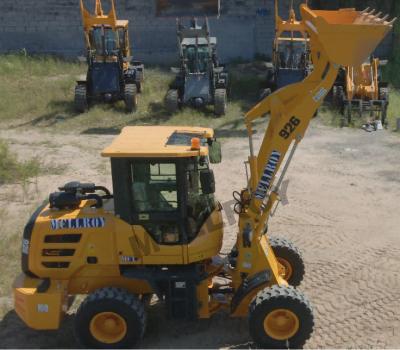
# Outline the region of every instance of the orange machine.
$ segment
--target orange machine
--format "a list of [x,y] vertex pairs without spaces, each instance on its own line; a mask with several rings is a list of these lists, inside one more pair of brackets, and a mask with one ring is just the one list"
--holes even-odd
[[340,69],[337,80],[333,89],[334,100],[341,111],[343,115],[344,124],[352,124],[352,119],[353,111],[357,112],[361,119],[366,112],[371,119],[380,120],[384,126],[387,126],[387,111],[389,103],[389,90],[388,83],[382,81],[380,67],[386,63],[386,61],[382,61],[372,56],[360,65],[354,66],[346,66]]

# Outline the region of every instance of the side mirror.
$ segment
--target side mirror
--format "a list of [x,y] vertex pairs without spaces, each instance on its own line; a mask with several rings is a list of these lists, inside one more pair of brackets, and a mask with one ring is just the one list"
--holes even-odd
[[209,155],[210,163],[214,164],[221,163],[222,159],[222,156],[221,143],[215,140],[214,139],[210,145],[209,143]]
[[205,170],[200,171],[200,181],[202,189],[203,194],[207,194],[206,195],[215,193],[215,180],[213,170],[209,169]]

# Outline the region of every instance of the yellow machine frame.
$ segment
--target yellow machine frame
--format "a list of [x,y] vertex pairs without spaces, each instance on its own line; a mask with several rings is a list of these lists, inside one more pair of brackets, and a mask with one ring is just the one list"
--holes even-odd
[[[122,287],[133,293],[141,295],[154,292],[147,281],[121,276],[119,268],[121,261],[128,265],[187,265],[193,262],[202,262],[207,277],[195,287],[199,306],[197,313],[199,318],[207,318],[220,309],[227,309],[232,317],[248,317],[250,304],[260,290],[270,286],[288,286],[280,271],[280,267],[265,231],[272,210],[279,200],[279,189],[297,147],[303,138],[312,118],[334,83],[340,66],[356,66],[362,63],[391,29],[393,24],[367,11],[360,12],[350,9],[335,11],[315,11],[302,4],[302,26],[310,39],[314,70],[304,81],[282,88],[259,103],[246,114],[245,119],[249,140],[250,155],[248,159],[250,170],[247,186],[241,194],[238,235],[235,247],[239,253],[235,267],[229,267],[226,273],[231,279],[229,285],[233,292],[225,294],[223,300],[209,296],[213,286],[213,277],[219,274],[227,266],[212,262],[211,258],[219,253],[222,242],[222,225],[221,208],[217,208],[202,227],[197,237],[189,244],[159,246],[141,226],[132,226],[117,217],[108,209],[92,209],[93,201],[83,201],[76,210],[54,212],[48,207],[40,208],[32,220],[33,230],[32,241],[24,242],[23,249],[36,252],[46,249],[50,254],[42,258],[47,262],[60,261],[60,256],[52,257],[50,252],[60,248],[58,243],[50,243],[44,248],[43,241],[50,220],[56,220],[54,225],[59,225],[58,233],[68,233],[70,219],[87,219],[92,228],[82,229],[82,240],[79,245],[72,243],[67,247],[78,250],[75,259],[65,256],[63,261],[68,264],[63,274],[58,268],[54,272],[44,271],[36,255],[29,256],[29,265],[38,276],[44,274],[48,279],[41,279],[21,274],[14,284],[15,306],[17,313],[30,327],[38,329],[58,329],[62,314],[67,308],[68,295],[90,293],[101,287]],[[270,113],[270,121],[258,154],[253,147],[253,121]],[[117,157],[122,148],[126,146],[121,140],[133,140],[132,136],[124,139],[124,134],[118,140],[103,154]],[[261,274],[265,279],[247,291],[243,284]],[[197,149],[199,153],[207,154],[207,147],[192,147],[185,150],[190,153]],[[86,256],[96,256],[100,264],[86,263]],[[212,130],[203,128],[204,135],[212,136]],[[244,288],[247,292],[238,298],[238,291]],[[165,140],[164,134],[159,134],[161,140]],[[138,259],[123,260],[132,256]],[[278,178],[277,173],[282,166],[282,170]]]
[[[111,8],[108,14],[105,14],[103,10],[101,0],[96,0],[94,13],[92,14],[88,11],[84,5],[83,0],[80,0],[80,6],[85,36],[85,40],[87,49],[91,49],[89,34],[93,27],[100,26],[108,26],[112,28],[116,33],[118,38],[119,34],[119,30],[123,30],[125,33],[125,45],[122,49],[124,57],[127,57],[131,56],[131,52],[129,36],[128,32],[129,22],[128,20],[118,20],[117,17],[115,7],[114,0],[110,0],[111,2],[110,4]],[[127,69],[129,65],[129,62],[124,62],[124,68]],[[117,40],[118,45],[120,44],[120,40]]]
[[[293,0],[291,1],[291,5],[289,11],[289,17],[287,20],[283,20],[279,15],[279,9],[278,0],[275,0],[275,36],[274,40],[273,61],[275,66],[279,60],[278,53],[278,47],[280,42],[285,41],[299,41],[308,43],[309,41],[305,25],[302,21],[298,21],[293,7]],[[289,33],[289,36],[282,34]],[[300,34],[300,37],[297,35]]]
[[357,98],[365,100],[379,100],[379,83],[378,79],[379,71],[380,60],[378,58],[374,58],[369,61],[371,62],[364,63],[358,66],[349,66],[345,67],[346,75],[346,89],[347,99],[350,100]]

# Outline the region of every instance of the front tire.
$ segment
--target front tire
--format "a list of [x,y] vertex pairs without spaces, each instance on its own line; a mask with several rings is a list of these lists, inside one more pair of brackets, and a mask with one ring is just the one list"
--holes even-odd
[[290,286],[287,287],[283,286],[275,285],[260,291],[250,305],[249,314],[249,328],[251,336],[257,345],[262,348],[301,348],[310,337],[313,331],[314,323],[314,319],[311,305],[307,298],[297,290]]
[[143,338],[145,327],[146,317],[143,303],[134,295],[123,289],[110,287],[99,289],[88,296],[80,306],[75,317],[75,333],[77,340],[83,347],[90,348],[114,349],[117,348],[131,348],[137,346]]
[[214,103],[214,109],[215,115],[220,116],[222,116],[226,114],[227,106],[227,94],[226,89],[217,89],[215,90]]
[[166,108],[169,113],[176,113],[179,107],[179,101],[178,90],[174,89],[170,89],[167,93],[166,97],[165,98],[165,104]]
[[126,109],[126,111],[130,113],[134,111],[136,108],[138,103],[137,88],[135,84],[126,84],[125,87],[124,94],[124,98]]
[[75,108],[77,112],[82,113],[86,112],[88,110],[88,106],[87,89],[86,85],[81,84],[77,84],[75,88],[74,105]]
[[305,267],[301,253],[294,245],[291,241],[284,238],[276,237],[269,237],[269,243],[272,248],[280,266],[279,265],[279,270],[281,277],[285,279],[290,285],[295,286],[299,286],[303,279],[305,274]]

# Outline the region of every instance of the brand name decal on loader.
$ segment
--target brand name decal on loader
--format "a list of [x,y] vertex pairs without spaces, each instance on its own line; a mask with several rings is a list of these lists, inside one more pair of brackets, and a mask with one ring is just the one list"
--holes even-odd
[[264,171],[263,175],[257,187],[257,189],[255,193],[255,197],[258,199],[262,200],[264,199],[269,188],[271,184],[271,181],[276,169],[278,163],[281,157],[281,154],[277,151],[272,151],[271,155],[265,168]]
[[321,88],[313,97],[313,98],[315,102],[319,102],[327,93],[328,92],[325,88]]
[[57,220],[55,219],[51,220],[51,227],[53,230],[68,229],[92,228],[101,228],[105,226],[105,218],[103,217],[95,217],[93,218],[87,218],[65,219],[61,219]]

